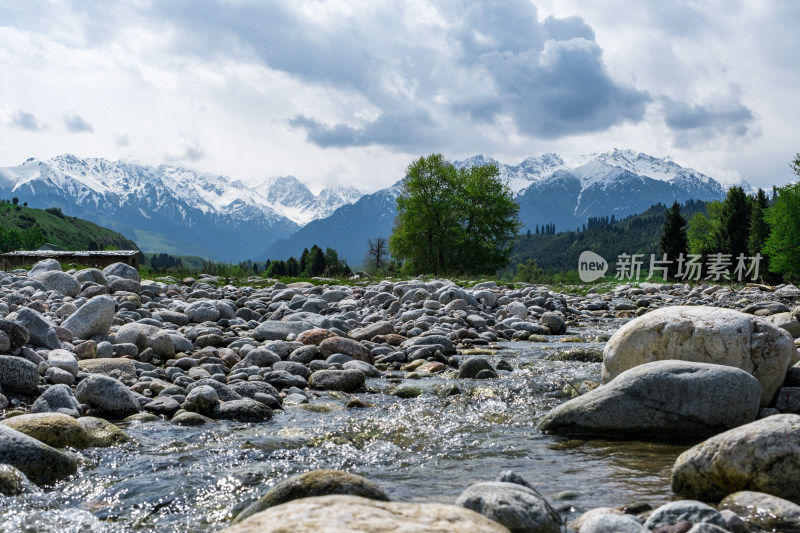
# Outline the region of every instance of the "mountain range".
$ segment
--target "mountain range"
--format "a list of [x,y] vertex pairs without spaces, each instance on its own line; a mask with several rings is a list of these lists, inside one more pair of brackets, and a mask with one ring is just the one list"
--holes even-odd
[[272,178],[253,188],[231,179],[177,166],[163,165],[156,167],[93,158],[81,159],[71,155],[62,155],[46,161],[30,158],[17,167],[0,168],[0,195],[10,198],[14,195],[36,208],[59,207],[67,215],[84,218],[115,230],[132,239],[146,252],[197,255],[217,260],[235,261],[251,257],[277,240],[291,235],[311,220],[328,216],[339,207],[360,198],[361,192],[351,188],[328,188],[315,195],[297,179],[291,176]]
[[[401,182],[366,196],[351,188],[328,188],[315,195],[303,183],[291,176],[271,178],[253,187],[231,179],[177,166],[163,165],[155,167],[119,161],[63,155],[46,161],[31,158],[16,167],[0,168],[0,197],[18,197],[33,207],[60,207],[66,215],[82,217],[108,227],[134,240],[144,252],[198,255],[224,261],[297,258],[304,248],[317,244],[334,248],[353,266],[362,263],[368,238],[390,236],[395,215],[395,200],[402,191]],[[572,164],[553,153],[527,158],[517,165],[507,165],[481,155],[453,163],[457,168],[495,163],[520,204],[520,218],[524,230],[551,223],[560,231],[576,229],[589,217],[614,215],[618,218],[644,211],[653,204],[692,199],[715,200],[724,198],[727,188],[710,177],[665,158],[657,158],[634,150],[617,150],[584,156]]]

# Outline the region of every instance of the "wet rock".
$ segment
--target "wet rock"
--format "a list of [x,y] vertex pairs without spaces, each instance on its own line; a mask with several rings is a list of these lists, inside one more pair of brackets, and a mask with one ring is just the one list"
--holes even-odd
[[366,378],[365,374],[358,370],[351,369],[349,370],[319,370],[311,374],[308,383],[312,388],[324,390],[334,390],[346,392],[352,392],[364,386]]
[[75,395],[79,402],[87,404],[98,410],[106,417],[113,419],[121,419],[140,411],[140,405],[136,397],[129,388],[117,380],[106,376],[94,374],[89,376],[81,381],[75,389]]
[[75,458],[68,454],[59,451],[39,441],[0,423],[0,456],[5,464],[11,465],[21,471],[34,483],[49,485],[77,472],[77,462]]
[[756,377],[761,385],[761,406],[767,406],[783,382],[787,370],[797,359],[797,352],[791,337],[788,333],[763,319],[732,310],[698,306],[676,306],[657,309],[622,326],[609,340],[604,350],[603,381],[607,383],[623,372],[638,365],[656,360],[673,359],[725,365],[743,369]]
[[797,482],[800,477],[800,414],[779,414],[762,419],[715,436],[699,444],[680,455],[673,466],[671,481],[672,489],[677,495],[707,501],[717,501],[734,492],[747,491],[765,492],[800,504],[800,486]]
[[89,339],[93,336],[98,335],[107,335],[113,322],[116,303],[110,296],[102,295],[90,299],[85,303],[74,313],[62,323],[62,326],[71,331],[76,338],[83,339]]
[[240,513],[233,522],[239,522],[248,517],[265,510],[295,500],[305,498],[330,495],[348,495],[380,501],[389,501],[388,497],[378,486],[361,476],[338,470],[316,470],[291,477],[279,483]]
[[475,511],[503,525],[512,532],[518,533],[527,532],[556,533],[560,532],[560,518],[555,510],[536,491],[519,484],[503,482],[485,482],[472,485],[463,492],[456,500],[455,504]]
[[545,312],[541,318],[542,322],[547,326],[552,334],[557,335],[561,335],[565,334],[567,329],[565,320],[559,314],[552,312]]
[[209,418],[198,413],[185,411],[187,412],[178,412],[170,421],[174,424],[182,426],[202,426],[213,421]]
[[291,531],[295,533],[317,533],[321,531],[384,531],[438,533],[466,532],[475,533],[508,533],[507,529],[475,512],[458,506],[438,504],[383,502],[354,496],[331,495],[301,499],[268,509],[224,530],[223,533],[243,533],[247,532],[274,533],[281,531]]
[[169,396],[164,396],[147,403],[143,407],[145,411],[170,418],[181,408],[181,404],[175,399]]
[[186,396],[186,398],[181,407],[187,411],[199,413],[205,415],[210,415],[218,405],[219,401],[219,396],[216,389],[208,385],[202,385],[193,388]]
[[9,497],[16,496],[31,489],[32,487],[26,476],[16,468],[10,465],[4,464],[0,464],[0,495]]
[[24,394],[30,394],[36,391],[39,384],[39,374],[37,365],[27,360],[20,357],[0,355],[0,391],[10,392]]
[[542,419],[538,426],[541,431],[563,435],[656,438],[660,439],[669,438],[678,439],[709,436],[754,420],[758,412],[760,388],[754,377],[738,368],[670,360],[649,363],[632,368],[605,385],[588,392],[555,408]]
[[65,414],[57,413],[35,413],[16,416],[0,422],[3,424],[55,448],[62,448],[66,447],[83,448],[87,447],[89,443],[89,437],[85,429],[73,418]]
[[665,526],[669,526],[677,524],[682,521],[687,521],[692,524],[703,523],[710,524],[721,527],[725,527],[725,522],[718,511],[712,507],[699,501],[689,500],[680,500],[668,503],[654,510],[649,516],[644,525],[648,529],[653,530]]
[[800,505],[781,498],[760,492],[742,491],[728,495],[719,503],[718,508],[722,510],[727,510],[736,514],[749,526],[764,531],[795,531],[800,530]]
[[88,447],[108,447],[127,442],[131,440],[126,433],[114,424],[103,419],[90,416],[84,416],[77,419],[77,421],[84,429],[87,432],[89,439]]
[[264,422],[270,420],[273,415],[272,410],[264,404],[249,398],[243,398],[243,399],[224,402],[219,403],[213,410],[213,418],[219,419],[240,421],[241,422]]
[[459,366],[458,373],[458,379],[474,379],[481,371],[486,370],[494,372],[494,370],[486,359],[479,357],[471,357],[462,362]]

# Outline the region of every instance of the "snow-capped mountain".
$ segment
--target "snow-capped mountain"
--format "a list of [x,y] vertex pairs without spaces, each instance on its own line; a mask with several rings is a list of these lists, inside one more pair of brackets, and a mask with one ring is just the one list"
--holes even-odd
[[481,166],[489,164],[496,164],[500,172],[500,176],[508,185],[513,192],[518,193],[533,183],[538,181],[566,167],[564,160],[559,155],[552,153],[548,153],[535,157],[529,157],[516,166],[500,163],[492,158],[481,155],[477,155],[461,161],[456,161],[452,164],[458,168],[469,168],[473,166]]
[[[278,186],[270,187],[270,180],[257,190],[223,176],[212,175],[177,166],[164,165],[153,167],[118,161],[62,155],[45,162],[31,158],[18,167],[0,168],[0,195],[20,197],[32,207],[60,207],[65,214],[82,217],[112,228],[135,240],[144,251],[192,254],[229,261],[251,258],[253,252],[293,233],[310,220],[325,216],[342,205],[355,201],[360,194],[353,189],[327,190],[315,196],[300,181],[273,180]],[[284,207],[279,201],[298,198],[304,199]]]
[[[661,159],[631,150],[616,150],[580,157],[576,164],[569,165],[557,154],[548,154],[528,158],[517,165],[503,164],[489,157],[478,155],[452,163],[459,168],[493,163],[498,166],[501,176],[516,194],[524,230],[550,223],[556,224],[556,231],[573,230],[586,222],[588,217],[615,215],[616,219],[640,212],[659,202],[668,205],[675,201],[683,202],[688,199],[713,200],[723,199],[727,188],[710,177],[689,168],[683,167],[668,158]],[[360,264],[366,252],[366,239],[390,235],[396,210],[394,200],[401,192],[401,183],[391,187],[363,197],[356,203],[338,209],[330,217],[312,222],[287,239],[276,242],[260,257],[285,259],[292,255],[298,257],[303,248],[315,243],[334,248],[352,264]]]
[[325,218],[338,208],[344,205],[353,203],[361,197],[362,193],[356,189],[348,187],[336,187],[324,188],[319,194],[315,195],[301,182],[293,176],[270,178],[253,189],[261,196],[270,208],[301,226],[317,219]]

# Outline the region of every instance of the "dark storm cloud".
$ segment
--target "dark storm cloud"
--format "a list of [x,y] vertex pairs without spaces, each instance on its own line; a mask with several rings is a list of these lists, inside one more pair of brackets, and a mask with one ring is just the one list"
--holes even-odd
[[672,130],[677,146],[684,146],[713,140],[717,138],[744,138],[757,133],[754,129],[755,118],[751,109],[737,100],[721,99],[713,103],[701,104],[691,104],[670,99],[664,99],[662,105],[666,124]]
[[[366,99],[377,111],[375,119],[366,122],[356,117],[337,123],[323,123],[319,117],[301,114],[291,119],[290,124],[305,131],[309,141],[320,146],[338,147],[376,144],[403,149],[412,149],[437,136],[440,144],[449,142],[447,132],[467,124],[477,128],[509,116],[521,134],[547,139],[602,130],[623,122],[640,120],[650,99],[649,94],[611,79],[603,62],[601,49],[594,40],[594,32],[580,17],[538,19],[537,7],[524,0],[497,2],[441,2],[435,5],[446,26],[438,35],[418,35],[402,25],[404,5],[369,9],[323,23],[301,15],[285,2],[249,2],[223,3],[206,0],[154,2],[154,14],[179,29],[172,45],[181,50],[209,57],[229,54],[250,55],[270,67],[290,74],[309,83],[351,91]],[[413,81],[412,93],[394,90],[395,78]],[[448,99],[436,98],[445,93]]]
[[65,127],[68,131],[73,133],[94,132],[93,126],[83,118],[75,113],[71,112],[65,114],[63,118]]

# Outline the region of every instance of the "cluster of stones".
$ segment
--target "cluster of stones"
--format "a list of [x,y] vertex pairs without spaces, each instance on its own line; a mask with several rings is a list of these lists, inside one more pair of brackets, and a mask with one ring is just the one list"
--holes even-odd
[[[800,382],[795,339],[800,333],[800,308],[791,309],[783,302],[800,295],[791,285],[769,293],[757,286],[738,291],[722,288],[646,284],[620,287],[609,293],[580,296],[557,294],[544,287],[507,288],[489,281],[464,289],[447,280],[383,281],[351,287],[275,283],[265,288],[221,286],[216,278],[141,280],[136,270],[120,262],[107,268],[63,272],[56,261],[42,261],[29,270],[0,274],[0,407],[4,412],[0,425],[0,492],[8,495],[24,489],[28,480],[45,485],[76,472],[77,458],[62,449],[112,445],[128,438],[110,421],[161,417],[181,425],[205,424],[214,419],[264,423],[288,405],[304,406],[324,391],[355,393],[367,390],[368,378],[417,378],[437,374],[462,379],[498,378],[514,367],[472,355],[502,340],[542,340],[544,335],[564,335],[570,325],[612,318],[634,318],[610,339],[603,354],[603,384],[558,407],[541,421],[541,431],[570,435],[645,438],[711,438],[677,460],[672,483],[676,494],[708,501],[725,498],[727,508],[742,515],[748,497],[790,499],[768,502],[783,509],[799,496],[788,487],[796,479],[800,454],[797,436]],[[464,493],[458,503],[494,520],[464,527],[477,531],[556,531],[559,518],[533,488],[518,480],[503,479]],[[681,520],[641,519],[611,511],[591,514],[579,527],[582,532],[653,530],[687,520],[695,532],[734,527],[734,516],[708,523],[677,513]],[[384,501],[378,514],[405,517],[416,512]],[[397,397],[414,397],[422,390],[402,384],[392,390]],[[315,510],[323,517],[333,505],[364,504],[326,500]],[[791,442],[784,447],[769,446],[776,435]],[[441,525],[461,519],[442,510]],[[369,406],[354,395],[348,407]],[[753,466],[752,454],[764,456],[764,464]],[[440,394],[458,394],[458,387],[448,386]],[[506,509],[508,501],[518,502],[519,512]],[[306,517],[310,511],[302,509],[290,511]]]

